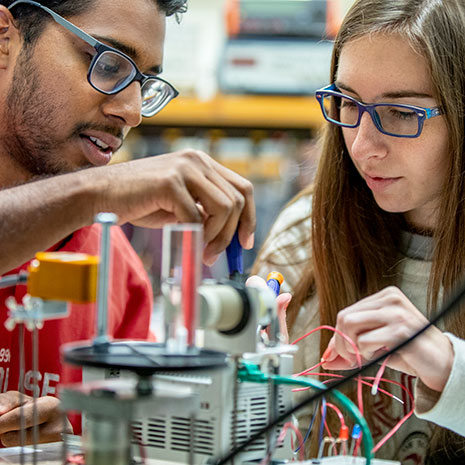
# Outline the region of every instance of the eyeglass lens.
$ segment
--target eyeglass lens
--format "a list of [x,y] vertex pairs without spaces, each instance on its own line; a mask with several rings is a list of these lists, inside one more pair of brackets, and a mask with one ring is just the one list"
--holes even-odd
[[[382,130],[388,133],[403,136],[412,136],[418,133],[420,121],[419,116],[415,111],[404,107],[393,105],[377,106],[373,116]],[[347,125],[355,126],[358,122],[360,109],[352,99],[326,94],[323,99],[323,104],[325,116],[335,123],[340,123]]]
[[135,70],[131,63],[122,56],[118,54],[109,51],[105,51],[99,55],[93,67],[91,74],[91,80],[94,86],[105,92],[110,93],[124,87],[135,75]]
[[[106,93],[115,93],[126,87],[133,79],[136,74],[136,71],[132,63],[123,56],[111,51],[105,51],[97,57],[90,74],[90,80],[93,86]],[[170,101],[173,96],[173,92],[168,84],[161,80],[153,79],[149,79],[144,82],[141,89],[142,97],[142,112],[143,116],[152,116],[159,111]]]

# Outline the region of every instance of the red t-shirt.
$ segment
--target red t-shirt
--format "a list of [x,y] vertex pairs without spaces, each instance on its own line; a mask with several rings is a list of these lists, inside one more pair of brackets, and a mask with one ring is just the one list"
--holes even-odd
[[[116,339],[151,339],[149,330],[152,307],[152,291],[150,282],[139,258],[119,227],[113,227],[111,233],[111,267],[108,298],[108,334]],[[63,319],[46,321],[43,328],[39,331],[39,372],[35,377],[32,368],[32,335],[25,329],[25,365],[24,392],[28,395],[32,395],[33,381],[37,377],[41,395],[57,395],[57,384],[81,382],[83,373],[80,368],[62,363],[60,353],[61,344],[77,341],[91,340],[96,335],[96,304],[70,304],[70,315]],[[26,286],[21,285],[0,290],[0,392],[11,390],[19,390],[19,357],[18,328],[11,332],[6,329],[4,325],[8,312],[5,303],[7,297],[14,295],[20,303],[26,292]],[[100,241],[100,227],[95,225],[78,230],[60,244],[49,250],[55,250],[85,253],[98,256]],[[81,429],[79,418],[72,415],[71,420],[76,434],[80,433]],[[7,274],[15,274],[27,268],[27,263]]]

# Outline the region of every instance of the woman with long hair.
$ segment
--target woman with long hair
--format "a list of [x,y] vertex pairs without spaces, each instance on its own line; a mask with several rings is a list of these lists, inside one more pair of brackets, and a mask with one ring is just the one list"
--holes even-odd
[[[458,0],[357,0],[347,14],[334,43],[330,85],[316,93],[328,124],[322,136],[321,157],[315,182],[296,197],[279,216],[257,259],[254,272],[262,276],[272,269],[282,271],[293,298],[286,313],[291,342],[319,325],[338,326],[356,338],[364,332],[359,316],[367,306],[383,315],[415,315],[417,323],[430,317],[459,283],[465,271],[465,133],[464,120],[465,98],[465,1]],[[379,450],[375,456],[399,460],[404,464],[439,463],[462,463],[464,442],[453,434],[413,415]],[[329,369],[353,367],[353,350],[338,338],[328,331],[320,331],[301,341],[296,358],[296,372],[317,364],[324,355]],[[365,413],[375,439],[383,437],[411,408],[407,397],[403,404],[365,393]],[[457,311],[438,328],[423,339],[425,347],[431,347],[453,359],[455,337],[443,335],[445,330],[458,337],[465,338],[465,314]],[[421,401],[418,389],[443,389],[453,362],[448,362],[443,374],[421,386],[415,385],[412,368],[403,371],[387,370],[384,377],[399,381]],[[381,346],[364,346],[366,359],[390,345],[386,339]],[[388,365],[401,369],[408,365],[393,357]],[[315,433],[308,452],[315,457],[317,446]]]

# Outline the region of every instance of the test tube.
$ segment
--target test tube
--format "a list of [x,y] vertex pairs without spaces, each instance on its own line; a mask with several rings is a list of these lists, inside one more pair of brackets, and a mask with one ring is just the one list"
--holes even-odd
[[185,353],[188,348],[195,346],[195,333],[198,310],[198,299],[197,288],[201,279],[201,265],[203,234],[202,226],[197,224],[171,224],[165,226],[163,230],[162,275],[161,287],[164,303],[165,342],[168,353]]

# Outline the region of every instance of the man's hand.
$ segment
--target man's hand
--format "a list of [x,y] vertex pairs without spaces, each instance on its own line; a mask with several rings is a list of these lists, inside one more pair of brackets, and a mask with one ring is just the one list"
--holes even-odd
[[130,221],[134,224],[147,227],[158,228],[169,222],[203,222],[205,240],[204,261],[210,265],[230,242],[237,227],[241,245],[246,249],[253,247],[253,235],[256,223],[252,184],[237,174],[221,165],[203,152],[192,150],[185,150],[180,152],[143,159],[98,169],[93,172],[98,186],[103,185],[97,178],[101,175],[105,184],[102,191],[105,210],[116,212],[122,222]]
[[37,251],[47,249],[78,229],[93,223],[96,214],[103,211],[113,212],[118,215],[121,223],[128,221],[141,226],[159,228],[170,222],[193,222],[202,223],[204,227],[204,262],[210,265],[229,244],[237,228],[240,242],[246,250],[253,247],[256,220],[252,184],[234,172],[224,167],[202,152],[191,150],[184,151],[108,166],[91,168],[68,174],[40,180],[1,191],[0,200],[0,243],[9,244],[0,255],[0,275],[32,258]]
[[[384,352],[389,350],[408,338],[427,324],[428,320],[397,287],[388,287],[381,291],[357,302],[338,313],[336,328],[351,338],[357,346],[364,361],[368,361],[379,356]],[[433,326],[403,349],[390,357],[386,366],[419,377],[431,390],[442,391],[447,381],[452,367],[454,356],[452,345],[447,337],[437,328]],[[354,350],[350,344],[339,335],[333,335],[323,356],[324,362],[323,367],[328,370],[351,369],[357,367]]]
[[[24,417],[24,425],[26,429],[25,440],[25,444],[32,444],[33,440],[32,425],[33,427],[33,398],[25,395],[21,396],[19,392],[15,391],[9,391],[0,395],[0,439],[3,446],[8,447],[16,446],[20,445],[20,406],[22,402],[22,410]],[[60,403],[57,398],[49,396],[36,398],[38,433],[38,443],[61,441],[61,433],[73,434],[73,430],[70,422],[66,418],[66,424],[65,431],[63,431],[64,426],[63,413],[60,409]]]

